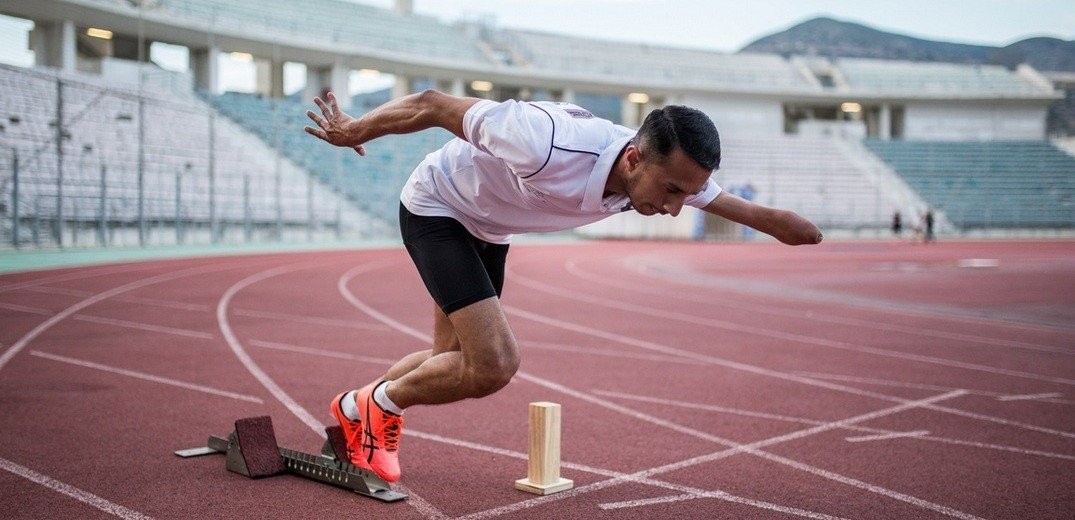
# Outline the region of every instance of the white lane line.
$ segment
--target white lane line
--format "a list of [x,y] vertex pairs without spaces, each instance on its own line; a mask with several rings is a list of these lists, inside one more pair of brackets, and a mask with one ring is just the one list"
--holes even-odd
[[75,320],[141,330],[208,340],[214,339],[215,335],[211,333],[163,326],[129,321],[84,314],[79,314],[74,316]]
[[0,302],[0,308],[17,312],[49,316],[55,313],[51,310],[14,304],[13,304]]
[[24,291],[45,294],[51,294],[68,296],[83,297],[94,294],[92,291],[59,287],[42,286],[27,287]]
[[978,517],[941,505],[793,460],[757,449],[766,446],[795,440],[826,431],[877,418],[963,395],[960,390],[916,401],[907,401],[893,407],[837,421],[748,444],[742,444],[681,425],[577,391],[563,385],[520,372],[517,376],[545,387],[626,415],[648,423],[729,447],[728,449],[635,473],[634,477],[648,477],[722,459],[740,453],[746,453],[840,483],[962,519],[974,519]]
[[645,499],[597,504],[599,508],[605,510],[609,510],[640,507],[661,504],[680,502],[691,500],[707,498],[704,494],[683,494],[681,495],[675,495]]
[[[878,486],[755,449],[753,445],[744,445],[651,416],[541,378],[519,370],[515,376],[561,393],[575,397],[647,422],[733,448],[722,452],[714,460],[736,453],[745,452],[832,480],[962,519],[977,519],[978,517]],[[397,330],[432,344],[432,337],[392,319],[369,306],[350,293],[346,286],[347,281],[361,271],[356,267],[344,274],[338,284],[339,291],[350,302],[371,316]],[[917,401],[900,400],[902,404],[888,409],[861,416],[865,420],[963,395],[964,391],[955,391],[931,398]],[[813,432],[803,436],[857,422],[851,418],[805,430]],[[697,458],[666,466],[662,472],[707,462],[704,458]],[[788,434],[768,441],[783,442],[797,438]],[[559,494],[572,497],[570,490]],[[647,469],[646,477],[656,474]]]
[[127,273],[147,270],[155,267],[151,262],[138,265],[124,264],[109,266],[102,268],[79,268],[75,271],[57,275],[45,277],[36,277],[32,280],[0,286],[0,292],[4,292],[17,290],[58,282],[77,280],[118,273]]
[[151,298],[129,296],[120,298],[117,300],[126,303],[135,303],[153,306],[196,312],[207,312],[211,311],[211,307],[204,304],[195,304],[182,302],[163,300]]
[[284,343],[259,340],[250,340],[249,344],[256,347],[290,352],[306,354],[358,362],[392,366],[397,360],[357,355],[329,350],[298,346]]
[[864,436],[846,437],[845,441],[854,443],[875,441],[925,436],[931,433],[927,430],[915,430],[917,431],[897,432],[893,432],[885,434],[880,434]]
[[[707,363],[780,379],[791,381],[859,396],[870,397],[890,402],[907,402],[907,400],[893,396],[787,373],[676,348],[601,330],[526,311],[505,305],[505,312],[559,328],[667,354],[684,356]],[[936,405],[927,405],[928,409],[957,415],[1069,438],[1075,438],[1075,433],[1058,430]]]
[[[918,327],[881,323],[874,320],[864,320],[853,318],[819,313],[814,311],[804,312],[798,309],[784,309],[737,300],[733,308],[773,315],[801,319],[807,318],[811,320],[867,328],[873,330],[884,330],[921,336],[979,343],[991,346],[1019,348],[1038,351],[1075,355],[1075,350],[1017,341]],[[579,268],[576,260],[569,260],[565,265],[565,269],[576,277],[593,282],[621,289],[650,294],[657,294],[704,304],[730,307],[721,298],[703,297],[682,291],[674,293],[663,288],[646,285],[629,284],[590,273]]]
[[253,377],[296,417],[321,436],[325,438],[324,425],[300,405],[277,384],[248,354],[231,327],[228,317],[228,307],[236,294],[247,287],[254,284],[276,276],[310,267],[309,262],[302,262],[269,269],[247,277],[229,287],[219,301],[217,307],[217,317],[218,325],[224,338],[235,355]]
[[[133,303],[144,305],[197,312],[208,312],[210,307],[203,304],[195,304],[144,297],[127,296],[115,298],[114,301],[126,303]],[[89,291],[59,287],[41,286],[31,287],[25,291],[49,294],[54,294],[83,297],[93,293]]]
[[842,518],[785,506],[781,506],[766,502],[740,497],[719,491],[700,492],[650,499],[613,503],[603,503],[598,505],[599,509],[608,510],[643,506],[662,503],[670,503],[705,498],[713,498],[775,511],[787,514],[808,518],[822,520],[834,520]]
[[[825,379],[837,381],[854,382],[875,385],[927,390],[934,391],[944,391],[958,389],[955,387],[905,382],[874,378],[870,378],[824,373],[800,371],[795,374],[820,379]],[[998,397],[1006,395],[1001,393],[983,390],[976,390],[963,388],[970,394],[991,397]],[[1042,398],[1038,401],[1059,404],[1075,404],[1075,402],[1061,399]]]
[[1008,401],[1031,400],[1040,400],[1058,398],[1063,396],[1063,394],[1056,392],[1050,393],[1029,394],[1019,395],[1005,395],[996,397],[998,401]]
[[[730,408],[698,403],[691,403],[611,391],[595,390],[594,393],[598,395],[659,404],[663,406],[671,406],[738,415],[757,418],[812,425],[822,425],[826,422],[806,418],[785,416]],[[1009,452],[1027,455],[1067,460],[1075,460],[1075,456],[1003,445],[976,442],[943,437],[926,435],[914,438],[921,440],[946,444]],[[851,425],[843,427],[849,430],[875,434],[903,433],[890,430]],[[941,391],[949,391],[954,389],[941,389]]]
[[990,313],[986,311],[979,312],[959,307],[931,304],[923,304],[895,301],[817,289],[803,288],[775,283],[721,277],[692,271],[674,271],[665,267],[666,260],[654,265],[637,266],[640,256],[621,260],[625,266],[648,276],[668,280],[686,279],[689,286],[697,287],[700,283],[707,286],[724,288],[753,295],[762,295],[788,300],[837,304],[858,309],[867,308],[889,313],[899,313],[949,321],[959,321],[1004,327],[1054,332],[1059,331],[1067,333],[1073,330],[1072,325],[1066,322],[1028,321],[1024,317]]
[[[348,281],[363,272],[373,269],[369,264],[351,269],[341,276],[337,285],[340,294],[350,303],[370,316],[396,330],[427,343],[432,343],[433,337],[401,323],[374,309],[358,298],[347,287]],[[811,518],[837,518],[821,514],[758,501],[754,501],[721,492],[712,492],[707,490],[689,489],[692,494],[706,494],[715,493],[714,497],[739,502]],[[536,506],[540,498],[508,505],[503,507],[467,515],[456,520],[466,519],[472,520],[504,514]],[[647,479],[641,479],[622,474],[611,481],[635,481],[663,487],[675,486],[673,484]],[[589,485],[574,489],[575,493],[567,492],[541,497],[545,501],[564,498],[578,494]],[[517,374],[525,375],[522,371]]]
[[[296,417],[324,439],[325,435],[324,425],[299,404],[288,394],[250,357],[232,329],[228,320],[228,308],[235,295],[244,288],[267,279],[287,273],[313,267],[308,261],[266,270],[244,278],[227,289],[217,305],[217,320],[225,339],[235,355],[253,377]],[[432,519],[445,519],[447,515],[405,486],[397,483],[393,486],[408,495],[407,503],[425,517]],[[368,264],[367,269],[373,269],[387,262]]]
[[3,458],[0,458],[0,469],[4,470],[60,493],[68,496],[111,515],[128,520],[149,520],[151,517],[125,507],[65,483]]
[[0,369],[39,335],[59,322],[89,306],[96,303],[131,290],[182,277],[208,272],[227,269],[231,267],[213,264],[158,275],[136,281],[98,293],[75,304],[52,316],[40,324],[25,335],[0,356]]
[[298,316],[289,314],[261,311],[235,309],[231,312],[236,315],[259,318],[289,321],[316,325],[359,329],[368,330],[387,330],[387,327],[380,324],[373,324],[348,320],[302,316]]
[[830,348],[869,354],[963,369],[1070,385],[1075,385],[1075,380],[1066,378],[1049,376],[959,361],[854,344],[805,335],[746,325],[716,319],[632,304],[625,302],[596,297],[574,291],[556,288],[513,274],[516,282],[532,289],[570,299],[650,316],[656,316],[692,324],[745,333],[787,341],[815,345]]
[[[717,490],[705,490],[648,478],[639,478],[620,472],[562,461],[561,467],[565,469],[583,471],[609,477],[625,479],[632,482],[683,492],[690,496],[712,498],[749,505],[760,508],[810,518],[828,520],[838,518],[824,514],[741,497]],[[414,437],[442,443],[455,447],[462,447],[528,461],[528,455],[523,453],[412,430],[408,430],[407,434]],[[565,498],[552,495],[541,497],[463,516],[455,520],[488,518],[531,507],[553,500],[559,500]],[[574,489],[584,489],[600,484],[600,482]]]
[[745,410],[706,404],[686,402],[667,398],[646,396],[613,391],[594,389],[592,393],[606,397],[610,397],[677,407],[737,415],[755,418],[814,425],[826,424],[824,421]]
[[79,359],[47,353],[35,350],[29,353],[34,356],[74,365],[85,367],[144,380],[173,386],[234,399],[262,404],[262,400],[256,397],[191,383],[131,370],[124,369]]
[[660,362],[687,364],[696,364],[696,361],[680,357],[642,354],[611,349],[604,349],[581,347],[573,345],[524,340],[520,342],[520,346],[540,349],[599,356]]

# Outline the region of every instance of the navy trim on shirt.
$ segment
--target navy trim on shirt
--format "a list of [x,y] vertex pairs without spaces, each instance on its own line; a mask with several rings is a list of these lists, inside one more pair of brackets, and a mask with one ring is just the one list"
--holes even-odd
[[553,128],[550,139],[550,147],[548,155],[544,164],[535,172],[524,176],[519,176],[523,179],[529,178],[541,172],[544,168],[550,162],[553,148],[555,148],[554,142],[555,138],[556,127],[554,118],[544,109],[532,103],[528,103],[529,105],[542,111],[549,117]]
[[555,121],[549,112],[537,105],[532,103],[528,103],[532,106],[542,111],[549,117],[553,127],[552,136],[550,140],[550,149],[549,154],[541,168],[531,174],[520,177],[524,179],[527,179],[535,175],[544,169],[551,159],[552,150],[555,149],[567,152],[589,154],[600,158],[600,153],[582,150],[578,150],[561,147],[554,144],[556,128]]

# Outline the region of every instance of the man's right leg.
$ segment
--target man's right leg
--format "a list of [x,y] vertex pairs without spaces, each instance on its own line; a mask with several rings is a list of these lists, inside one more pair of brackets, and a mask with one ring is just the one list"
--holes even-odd
[[381,379],[386,380],[395,380],[412,371],[431,357],[442,353],[460,350],[460,343],[451,322],[438,305],[434,305],[433,347],[407,355],[392,366]]
[[[440,322],[445,331],[450,324],[459,348],[440,352],[429,356],[415,368],[396,378],[385,376],[391,383],[384,389],[392,402],[402,408],[420,404],[443,404],[470,398],[484,397],[505,386],[519,367],[519,353],[517,344],[504,315],[498,298],[493,296],[459,309],[447,316],[447,324]],[[408,361],[419,356],[413,355],[403,360]],[[395,367],[404,368],[402,362]]]
[[358,406],[344,414],[343,425],[350,416],[361,422],[360,443],[349,443],[352,459],[357,465],[371,469],[390,482],[399,478],[397,448],[402,425],[402,409],[415,404],[441,404],[490,394],[506,385],[517,369],[519,361],[518,348],[499,303],[507,246],[481,242],[473,237],[454,219],[443,217],[417,217],[401,206],[400,221],[404,242],[427,288],[440,308],[435,313],[433,348],[409,355],[390,368],[384,378],[362,389],[354,400],[341,398],[340,403]]

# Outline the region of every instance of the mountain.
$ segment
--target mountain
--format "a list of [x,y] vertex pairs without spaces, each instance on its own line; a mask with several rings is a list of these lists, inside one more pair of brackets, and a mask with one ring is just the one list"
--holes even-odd
[[1065,41],[1053,38],[1029,38],[1004,47],[984,46],[927,40],[883,31],[858,24],[823,17],[806,21],[781,32],[760,38],[744,47],[740,52],[816,55],[832,57],[849,57],[934,62],[997,64],[1013,67],[1024,61],[1040,71],[1064,71],[1075,72],[1075,41]]
[[[1066,41],[1054,38],[1039,37],[1022,40],[1003,47],[996,47],[933,41],[882,31],[858,24],[822,17],[806,21],[781,32],[760,38],[741,49],[741,53],[772,53],[784,55],[816,55],[830,57],[847,57],[934,62],[1002,65],[1012,69],[1025,62],[1041,72],[1075,72],[1075,41]],[[1075,89],[1065,91],[1065,98],[1050,104],[1047,115],[1047,132],[1051,135],[1075,135]]]

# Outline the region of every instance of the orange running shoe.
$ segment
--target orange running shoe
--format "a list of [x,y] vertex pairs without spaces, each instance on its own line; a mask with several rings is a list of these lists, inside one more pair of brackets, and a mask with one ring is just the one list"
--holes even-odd
[[357,466],[370,469],[386,482],[394,482],[399,479],[401,473],[398,460],[398,451],[399,441],[402,431],[403,419],[399,416],[385,411],[373,400],[373,390],[382,382],[362,388],[356,397],[364,433],[361,446],[361,461],[352,461]]
[[[342,401],[350,391],[350,389],[336,396],[330,403],[330,411],[341,427],[346,443],[347,454],[353,465],[359,465],[356,461],[360,460],[364,463],[365,459],[361,457],[363,428],[361,419],[357,420],[352,420],[345,415],[342,410]],[[358,392],[360,394],[368,389],[372,389],[379,381],[371,383]],[[363,464],[360,466],[370,470],[368,464]]]

